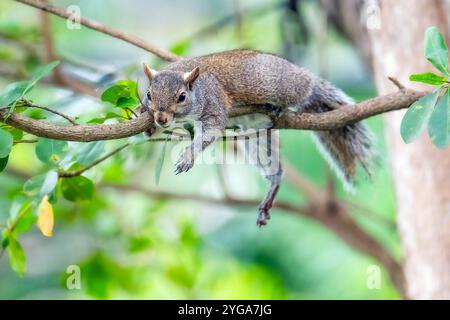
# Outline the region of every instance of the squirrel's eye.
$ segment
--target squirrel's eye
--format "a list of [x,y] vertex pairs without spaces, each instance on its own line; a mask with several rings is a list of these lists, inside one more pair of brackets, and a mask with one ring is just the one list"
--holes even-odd
[[147,97],[150,102],[151,100],[151,95],[149,91],[147,93]]
[[178,100],[178,102],[181,103],[185,101],[186,97],[186,93],[184,92],[183,92],[179,95]]

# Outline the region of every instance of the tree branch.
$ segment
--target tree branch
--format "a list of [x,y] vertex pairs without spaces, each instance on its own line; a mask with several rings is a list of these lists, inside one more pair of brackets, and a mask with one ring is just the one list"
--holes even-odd
[[[391,111],[407,108],[426,93],[407,89],[403,89],[394,93],[370,99],[357,104],[318,114],[306,113],[287,112],[280,115],[275,119],[274,128],[281,129],[324,130],[332,130],[364,119],[369,117]],[[13,113],[6,119],[6,110],[0,110],[0,121],[34,135],[51,139],[84,142],[125,138],[135,135],[150,129],[154,122],[150,114],[144,112],[138,117],[123,123],[115,124],[87,125],[67,126],[54,124],[33,119],[18,113]],[[248,106],[231,109],[228,117],[235,117],[253,113],[263,113],[271,115],[272,111],[268,111],[264,106]]]
[[[40,14],[41,34],[42,32],[43,41],[44,55],[43,57],[46,64],[58,59],[55,51],[52,32],[51,22],[49,14],[45,11],[41,11]],[[60,66],[57,66],[53,71],[53,79],[56,84],[64,84],[65,80],[61,72]],[[47,0],[42,0],[42,4],[48,5]]]
[[397,92],[374,98],[358,103],[352,106],[341,107],[338,109],[323,113],[318,114],[306,113],[301,114],[291,113],[286,113],[276,121],[275,128],[280,129],[295,129],[318,130],[330,130],[335,129],[357,122],[375,115],[397,110],[407,108],[413,103],[427,93],[405,89]]
[[[156,55],[162,59],[171,62],[178,60],[178,56],[168,51],[158,47],[138,37],[112,28],[108,26],[92,20],[80,17],[80,23],[86,27],[111,36],[129,43]],[[47,4],[39,0],[14,0],[16,1],[36,8],[60,17],[66,19],[72,19],[70,13],[49,4]]]

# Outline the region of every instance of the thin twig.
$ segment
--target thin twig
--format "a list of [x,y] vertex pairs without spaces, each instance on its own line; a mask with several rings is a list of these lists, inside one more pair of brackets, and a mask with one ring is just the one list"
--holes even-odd
[[[124,109],[130,112],[130,113],[134,115],[134,117],[138,117],[138,116],[135,112],[135,111],[128,107],[127,107]],[[131,115],[130,118],[131,120]]]
[[44,110],[57,115],[65,119],[71,123],[73,125],[79,125],[74,119],[69,116],[48,107],[42,106],[37,105],[26,99],[22,98],[19,102],[25,107],[31,108],[35,108]]
[[388,79],[400,90],[406,89],[405,88],[405,86],[397,79],[393,77],[389,76]]
[[58,172],[58,176],[61,178],[70,178],[74,177],[79,176],[85,172],[96,166],[107,159],[118,153],[129,146],[130,146],[130,142],[125,144],[115,149],[109,153],[102,157],[96,160],[90,164],[83,168],[75,171],[71,171],[67,172],[63,171]]
[[[178,60],[178,56],[168,51],[158,47],[136,36],[122,32],[93,20],[82,17],[80,17],[80,23],[86,27],[100,32],[106,34],[134,45],[156,55],[162,59],[171,62]],[[50,13],[65,19],[73,19],[70,13],[51,5],[38,0],[14,0],[16,1],[36,8]]]
[[14,140],[13,143],[16,144],[30,144],[35,143],[39,140],[35,139],[23,139],[19,140]]

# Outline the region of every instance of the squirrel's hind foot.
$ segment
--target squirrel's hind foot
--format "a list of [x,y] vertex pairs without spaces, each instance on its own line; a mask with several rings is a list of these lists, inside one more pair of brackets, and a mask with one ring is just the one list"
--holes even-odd
[[269,210],[266,208],[260,208],[257,220],[257,226],[260,227],[267,225],[268,220],[270,220],[271,216]]

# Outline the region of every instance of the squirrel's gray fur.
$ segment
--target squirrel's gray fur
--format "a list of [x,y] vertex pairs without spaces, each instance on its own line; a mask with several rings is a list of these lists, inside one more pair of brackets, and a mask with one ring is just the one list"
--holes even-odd
[[[341,91],[326,81],[278,56],[249,50],[234,50],[200,57],[179,60],[167,66],[164,70],[157,72],[145,65],[145,72],[150,81],[148,93],[149,105],[154,115],[156,124],[160,126],[168,126],[176,120],[192,120],[202,124],[202,128],[196,128],[192,145],[183,153],[176,166],[176,173],[187,171],[193,166],[195,157],[217,138],[217,132],[224,130],[228,119],[227,114],[230,109],[248,105],[275,106],[282,111],[293,109],[300,113],[306,112],[313,113],[327,112],[335,108],[352,104],[352,100]],[[363,124],[355,123],[336,130],[315,132],[322,150],[344,180],[349,183],[353,181],[358,161],[367,171],[371,154],[371,141],[369,133]],[[270,191],[261,205],[258,225],[264,225],[269,217],[269,210],[278,189],[281,177],[281,167],[276,174],[267,177],[272,183]],[[181,93],[185,95],[185,101],[179,102]]]

